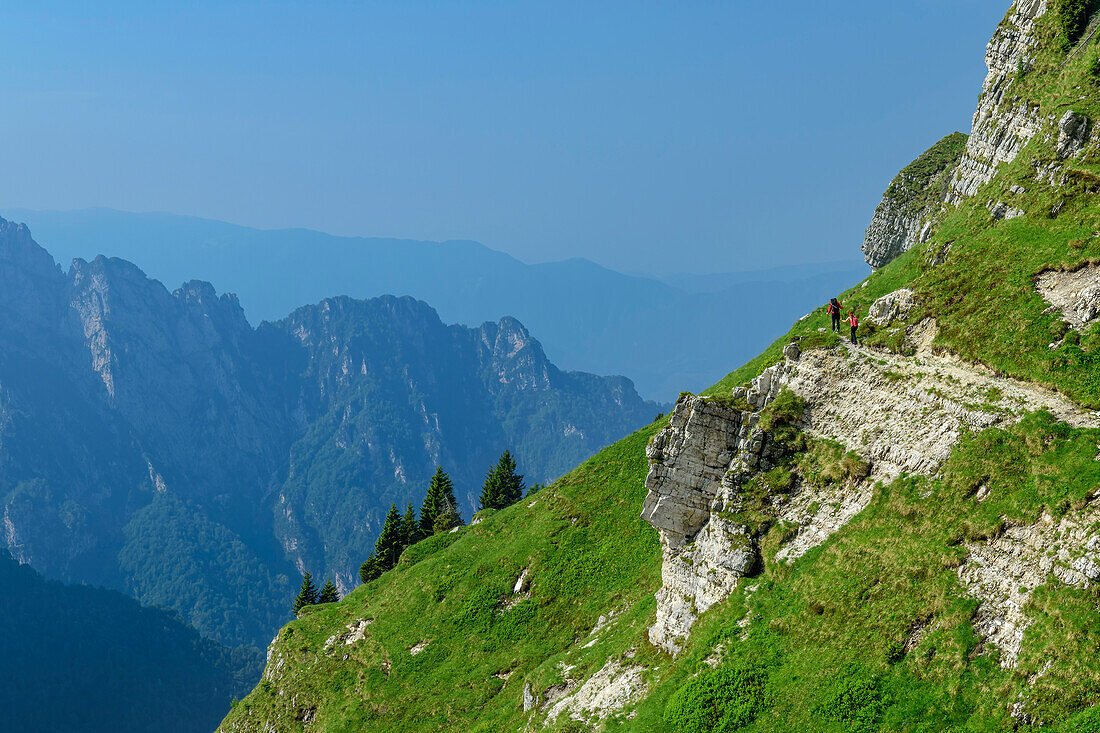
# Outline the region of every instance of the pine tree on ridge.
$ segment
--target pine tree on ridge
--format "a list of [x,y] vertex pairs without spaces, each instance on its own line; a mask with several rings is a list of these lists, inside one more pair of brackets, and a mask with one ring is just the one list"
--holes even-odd
[[457,503],[454,497],[452,480],[441,466],[437,466],[435,473],[430,481],[420,513],[419,528],[422,538],[433,534],[436,519],[450,508],[457,512]]
[[400,542],[402,551],[406,547],[416,543],[420,538],[420,533],[415,510],[412,502],[410,501],[404,514],[401,523]]
[[318,604],[320,597],[311,573],[307,571],[304,574],[300,590],[295,599],[292,605],[292,612],[296,618],[299,613],[305,606]]
[[492,467],[486,476],[479,502],[480,508],[503,509],[522,498],[525,486],[523,480],[523,476],[516,473],[517,465],[509,450],[505,450],[496,465]]
[[317,603],[331,603],[340,601],[338,590],[330,579],[326,579],[325,583],[320,592]]

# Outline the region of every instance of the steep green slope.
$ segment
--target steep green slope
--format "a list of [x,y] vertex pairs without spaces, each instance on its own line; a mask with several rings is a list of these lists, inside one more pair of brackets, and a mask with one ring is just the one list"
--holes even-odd
[[[226,729],[255,724],[259,720],[278,720],[291,729],[305,720],[324,730],[418,730],[466,728],[489,731],[521,728],[525,717],[520,701],[525,683],[541,689],[561,681],[560,662],[591,664],[641,643],[659,580],[659,545],[650,527],[639,518],[646,467],[643,448],[654,430],[648,427],[611,446],[547,489],[460,532],[433,537],[407,549],[397,569],[358,589],[337,604],[317,606],[279,632],[265,680],[227,717]],[[611,626],[615,632],[587,649],[582,659],[568,653],[609,609],[627,609]],[[511,592],[525,568],[530,580],[530,598]],[[345,637],[363,620],[371,620],[360,640],[347,645]],[[425,641],[428,645],[414,657],[409,651]],[[276,690],[293,688],[295,695],[276,694]]]
[[[827,484],[840,496],[860,487],[859,452],[869,437],[848,434],[842,445],[806,433],[806,449],[744,485],[741,513],[723,518],[756,522],[760,559],[724,598],[700,614],[676,657],[652,645],[646,630],[660,614],[654,593],[666,593],[656,532],[636,520],[643,507],[646,440],[667,427],[663,420],[604,451],[537,497],[493,515],[483,524],[411,548],[402,566],[333,606],[319,608],[281,632],[264,682],[226,718],[222,730],[531,730],[548,723],[550,730],[711,731],[917,731],[1100,730],[1100,592],[1094,576],[1100,537],[1098,428],[1071,426],[989,387],[965,410],[993,415],[983,428],[963,427],[945,459],[928,471],[877,475],[862,510],[792,561],[776,557],[803,528],[779,518],[785,482]],[[839,370],[821,380],[826,385],[862,368],[878,368],[878,389],[909,396],[911,403],[962,410],[945,396],[956,380],[948,366],[1073,402],[1083,425],[1100,405],[1100,324],[1076,329],[1037,292],[1036,277],[1100,261],[1100,145],[1090,123],[1100,111],[1097,41],[1075,48],[1063,40],[1061,4],[1021,3],[1011,11],[991,48],[1018,73],[992,81],[980,104],[1001,122],[979,124],[951,185],[948,202],[930,237],[839,297],[864,316],[873,302],[904,287],[913,290],[914,307],[889,323],[863,323],[864,348],[846,348],[830,333],[824,312],[811,313],[760,355],[706,392],[733,413],[752,413],[741,386],[774,364],[791,364],[783,349],[793,341]],[[1002,592],[1021,615],[1016,649],[993,600],[975,591],[967,573],[980,573],[999,551],[1023,567]],[[1022,35],[1036,38],[1034,49],[1007,52],[997,43]],[[880,365],[932,363],[918,379]],[[606,696],[575,704],[595,678]],[[995,144],[1019,132],[1019,150],[994,150]],[[530,599],[512,586],[530,568]],[[342,636],[366,618],[362,642]],[[729,456],[709,467],[721,476]]]

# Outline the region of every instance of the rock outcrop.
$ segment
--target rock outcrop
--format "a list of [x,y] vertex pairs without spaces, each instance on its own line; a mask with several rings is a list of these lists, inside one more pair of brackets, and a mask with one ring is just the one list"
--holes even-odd
[[1051,309],[1059,311],[1070,326],[1081,331],[1100,319],[1100,265],[1089,264],[1072,271],[1048,270],[1041,272],[1036,278],[1036,286],[1041,296],[1051,305]]
[[1075,426],[1100,427],[1100,419],[1048,390],[924,352],[917,359],[845,345],[834,349],[792,350],[784,361],[765,370],[751,385],[735,394],[732,402],[685,395],[678,402],[665,429],[655,435],[646,452],[651,464],[642,516],[659,531],[664,554],[656,620],[648,634],[653,644],[677,654],[698,616],[733,592],[741,578],[753,572],[761,559],[754,531],[730,517],[740,509],[742,485],[774,467],[780,457],[770,436],[758,427],[761,411],[784,390],[789,390],[805,401],[801,427],[810,436],[838,443],[870,464],[870,474],[839,486],[814,486],[800,479],[788,490],[769,496],[777,518],[798,526],[775,560],[791,561],[825,540],[859,512],[871,498],[873,483],[908,473],[934,474],[963,434],[1017,421],[1027,412],[1042,409]]
[[1082,151],[1089,138],[1092,126],[1089,118],[1073,110],[1068,110],[1058,122],[1058,139],[1056,145],[1056,152],[1061,158],[1073,157]]
[[1056,519],[1045,513],[1035,525],[1010,525],[1001,536],[987,542],[967,544],[969,556],[958,572],[960,580],[971,593],[982,601],[974,622],[975,628],[985,639],[1000,649],[1002,667],[1015,668],[1026,628],[1031,623],[1023,610],[1032,592],[1052,576],[1066,585],[1087,588],[1100,580],[1100,512],[1094,504],[1081,512]]
[[[659,532],[664,550],[662,572],[663,585],[657,595],[657,622],[648,630],[651,642],[675,654],[680,650],[679,641],[686,636],[698,615],[729,595],[741,578],[757,564],[759,555],[751,529],[722,515],[728,510],[737,511],[739,482],[746,474],[768,466],[774,456],[767,433],[756,428],[760,412],[736,410],[695,396],[685,396],[677,403],[667,428],[653,438],[646,452],[651,464],[642,516]],[[773,396],[764,391],[761,404]]]
[[998,28],[986,51],[987,74],[974,118],[965,153],[953,175],[947,200],[954,202],[974,195],[980,187],[991,180],[1000,164],[1013,161],[1023,147],[1039,130],[1043,121],[1038,107],[1013,98],[1010,90],[1020,70],[1029,68],[1033,62],[1037,39],[1034,32],[1036,23],[1048,10],[1047,0],[1018,0]]
[[954,133],[941,140],[899,173],[891,183],[876,210],[866,233],[862,249],[868,264],[875,268],[882,267],[904,252],[925,241],[932,231],[933,222],[947,193],[947,184],[965,149],[967,136],[961,133]]
[[[994,178],[1000,165],[1014,161],[1026,144],[1044,129],[1051,129],[1059,158],[1077,156],[1091,139],[1093,125],[1087,117],[1070,109],[1058,119],[1043,115],[1039,105],[1014,95],[1011,89],[1021,73],[1031,69],[1039,41],[1036,31],[1037,22],[1048,12],[1048,0],[1017,0],[988,44],[985,58],[988,69],[968,138],[959,134],[944,139],[899,174],[885,194],[869,226],[862,249],[870,266],[877,268],[932,237],[942,205],[956,203],[971,197]],[[991,200],[986,205],[995,220],[1023,217],[1026,211],[1005,201]],[[1035,179],[1058,183],[1060,165],[1055,161],[1042,164]]]
[[873,302],[868,311],[868,321],[880,325],[887,325],[899,319],[905,319],[916,305],[916,301],[912,289],[902,288],[879,298]]
[[[578,687],[569,689],[568,694],[556,699],[547,711],[546,720],[550,724],[563,714],[574,720],[596,724],[643,698],[648,690],[644,676],[645,668],[629,661],[635,654],[634,650],[630,650],[623,659],[609,659],[603,667]],[[529,687],[524,687],[524,710],[533,706],[533,697],[528,704]]]

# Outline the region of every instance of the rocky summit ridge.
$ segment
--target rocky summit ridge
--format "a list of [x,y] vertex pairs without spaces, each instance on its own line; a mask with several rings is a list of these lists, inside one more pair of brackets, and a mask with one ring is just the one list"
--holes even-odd
[[[1035,22],[1048,12],[1048,0],[1025,0],[1015,3],[987,46],[985,60],[988,68],[969,136],[956,133],[940,141],[900,173],[887,191],[870,224],[862,248],[868,264],[877,269],[916,245],[926,243],[947,204],[956,204],[974,195],[993,178],[999,165],[1013,162],[1023,147],[1041,129],[1039,107],[1012,95],[1011,89],[1019,74],[1033,66],[1035,48],[1039,41]],[[1005,207],[1002,216],[1017,216],[1015,208]]]
[[950,136],[895,179],[864,245],[877,271],[839,297],[864,317],[857,344],[831,332],[825,312],[810,312],[759,356],[699,395],[683,393],[670,414],[598,454],[540,494],[449,537],[409,548],[395,570],[286,626],[272,642],[266,680],[225,719],[221,730],[532,730],[743,731],[1100,730],[1100,675],[1096,663],[1100,609],[1100,460],[1100,137],[1100,43],[1090,31],[1100,20],[1090,3],[1019,0],[1011,5],[986,52],[989,69],[969,137]]
[[391,502],[419,501],[438,463],[455,478],[461,508],[469,517],[485,470],[506,449],[511,449],[531,482],[547,480],[651,418],[660,408],[639,398],[628,379],[560,371],[549,361],[538,342],[512,317],[473,328],[444,325],[429,305],[409,298],[331,299],[299,309],[282,321],[250,326],[236,298],[195,280],[171,292],[131,263],[118,259],[75,260],[65,273],[22,225],[0,219],[0,538],[15,558],[52,578],[101,585],[125,592],[144,603],[173,609],[200,631],[228,645],[262,645],[287,617],[287,600],[299,574],[308,569],[350,590]]

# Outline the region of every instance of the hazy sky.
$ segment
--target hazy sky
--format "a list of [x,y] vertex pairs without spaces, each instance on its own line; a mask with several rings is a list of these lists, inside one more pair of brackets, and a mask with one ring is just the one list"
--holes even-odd
[[857,257],[864,229],[884,188],[897,170],[940,137],[957,129],[967,131],[984,74],[983,49],[1010,0],[879,0],[759,2],[371,2],[45,2],[5,2],[0,12],[0,206],[63,209],[96,206],[191,214],[267,228],[301,226],[342,234],[476,240],[531,262],[583,256],[619,270],[705,272]]

